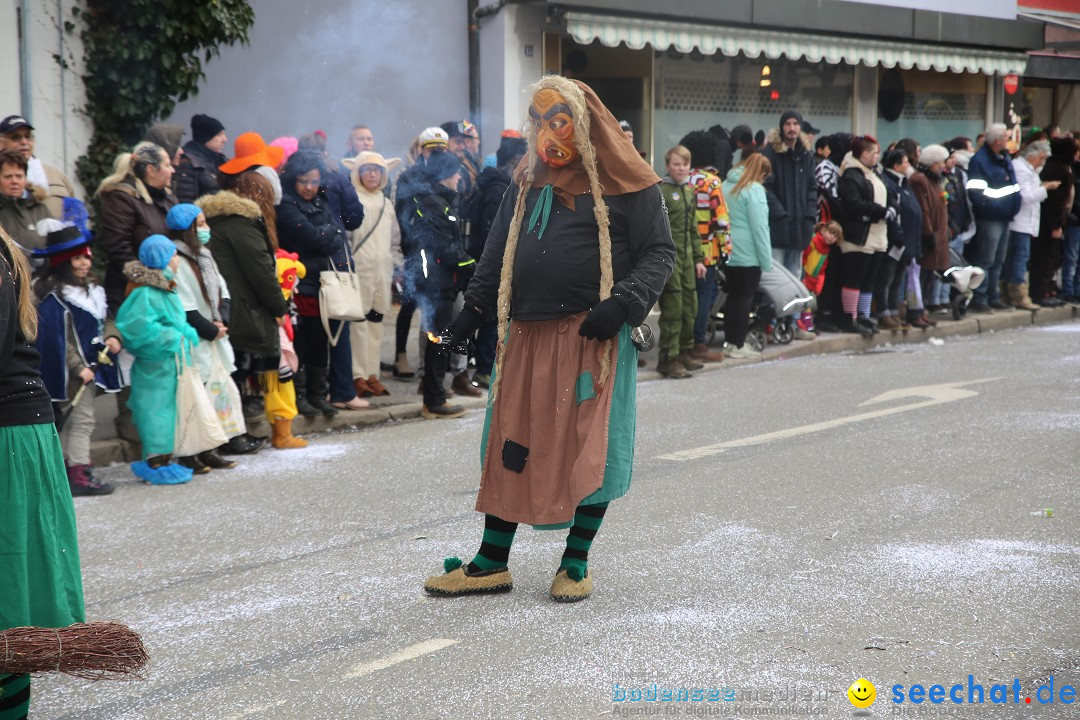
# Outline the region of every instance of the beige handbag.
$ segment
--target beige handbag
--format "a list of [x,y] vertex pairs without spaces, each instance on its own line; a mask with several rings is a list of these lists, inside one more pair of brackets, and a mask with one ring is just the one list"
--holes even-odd
[[329,320],[360,322],[365,321],[366,317],[359,279],[352,267],[350,254],[346,252],[347,271],[338,271],[330,260],[331,269],[320,271],[319,307],[321,320],[331,346],[337,346],[344,324],[340,324],[336,333],[331,334]]

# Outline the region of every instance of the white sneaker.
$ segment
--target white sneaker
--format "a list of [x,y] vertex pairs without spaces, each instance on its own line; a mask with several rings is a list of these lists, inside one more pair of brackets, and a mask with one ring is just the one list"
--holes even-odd
[[754,350],[745,344],[737,347],[729,347],[731,348],[724,353],[726,357],[734,359],[759,359],[762,357],[760,352]]

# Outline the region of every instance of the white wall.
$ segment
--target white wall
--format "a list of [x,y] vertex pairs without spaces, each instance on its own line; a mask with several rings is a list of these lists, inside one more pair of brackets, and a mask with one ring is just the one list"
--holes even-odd
[[[530,98],[526,93],[526,87],[542,78],[544,8],[510,4],[497,14],[482,20],[480,36],[481,98],[482,117],[480,130],[484,154],[494,152],[498,146],[501,132],[505,129],[522,130]],[[531,47],[531,56],[526,55],[526,47]]]
[[189,128],[184,140],[190,140],[190,116],[202,112],[221,120],[230,139],[226,154],[232,156],[232,140],[244,131],[257,131],[268,141],[283,135],[297,136],[320,129],[326,132],[331,157],[343,156],[348,129],[358,123],[372,127],[378,152],[403,158],[410,143],[425,127],[467,117],[469,103],[466,0],[324,0],[318,3],[299,3],[294,0],[251,0],[256,17],[248,45],[226,48],[204,68],[207,76],[197,96],[177,106],[168,121]]
[[[78,110],[86,103],[81,80],[82,46],[77,34],[60,34],[61,18],[70,20],[73,0],[30,0],[26,4],[29,9],[27,44],[29,51],[29,79],[32,90],[28,107],[23,106],[21,98],[21,74],[18,14],[19,0],[1,0],[0,5],[0,64],[5,80],[0,86],[0,118],[13,114],[24,115],[35,128],[36,154],[45,162],[62,169],[75,184],[74,162],[89,143],[91,128]],[[64,56],[70,66],[64,71],[53,56]]]

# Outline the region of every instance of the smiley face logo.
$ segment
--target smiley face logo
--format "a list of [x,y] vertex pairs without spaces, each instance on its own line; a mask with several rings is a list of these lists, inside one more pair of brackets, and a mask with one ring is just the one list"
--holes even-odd
[[860,678],[853,683],[848,689],[847,694],[850,702],[857,708],[867,708],[872,705],[876,698],[876,689],[874,685],[864,678]]

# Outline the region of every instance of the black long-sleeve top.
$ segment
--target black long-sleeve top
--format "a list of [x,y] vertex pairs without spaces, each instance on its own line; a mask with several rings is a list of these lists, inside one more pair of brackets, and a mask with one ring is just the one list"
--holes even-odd
[[53,422],[54,417],[50,398],[39,373],[40,356],[35,345],[22,334],[19,323],[18,302],[18,288],[15,282],[12,260],[0,242],[0,426],[32,425]]
[[[568,316],[593,308],[599,301],[600,267],[599,232],[594,213],[594,198],[587,194],[574,196],[575,210],[571,211],[557,200],[553,201],[549,222],[540,239],[538,227],[528,228],[528,222],[541,190],[532,187],[527,194],[523,225],[514,261],[511,316],[522,321],[545,320]],[[673,271],[676,254],[659,184],[637,192],[603,197],[609,209],[614,285],[611,294],[627,308],[629,325],[640,325],[659,297]],[[519,189],[514,185],[506,195],[487,239],[483,254],[464,300],[490,318],[495,316],[503,254]]]

